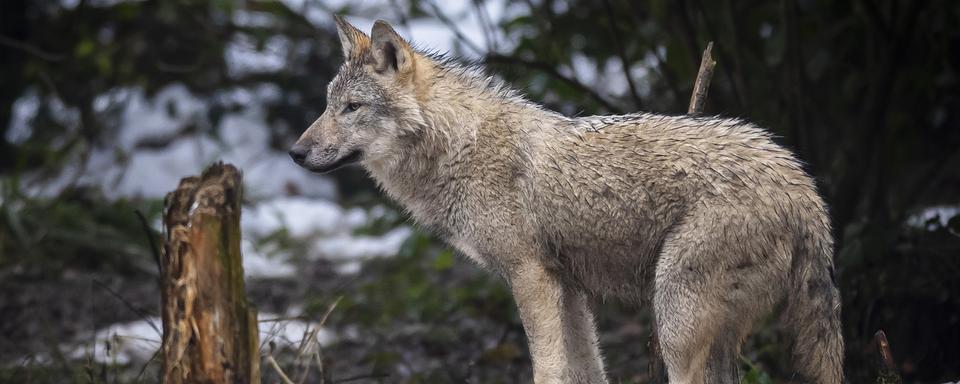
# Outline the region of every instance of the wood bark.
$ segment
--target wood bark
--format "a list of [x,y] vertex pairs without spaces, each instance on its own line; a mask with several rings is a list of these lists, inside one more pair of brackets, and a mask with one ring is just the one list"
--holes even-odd
[[182,179],[177,189],[166,196],[164,212],[165,243],[162,258],[161,283],[163,331],[161,380],[165,383],[259,383],[259,346],[256,313],[246,298],[240,249],[240,205],[242,197],[242,176],[234,166],[217,163],[205,170],[201,176]]

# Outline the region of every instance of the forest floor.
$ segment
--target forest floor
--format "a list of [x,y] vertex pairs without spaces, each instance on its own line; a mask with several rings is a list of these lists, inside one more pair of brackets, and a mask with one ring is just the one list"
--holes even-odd
[[[464,260],[460,260],[419,233],[413,233],[394,257],[369,259],[357,270],[338,273],[336,264],[327,260],[290,260],[297,273],[286,276],[248,277],[247,290],[260,314],[262,354],[272,353],[290,377],[307,377],[306,382],[317,382],[321,371],[315,362],[305,363],[302,345],[310,330],[321,348],[324,375],[333,382],[352,379],[379,382],[526,382],[530,380],[525,339],[505,286]],[[30,275],[9,269],[1,272],[0,331],[5,346],[0,353],[0,381],[55,382],[153,382],[159,365],[153,354],[159,347],[159,293],[154,272],[135,270],[131,271],[65,271],[59,276]],[[645,382],[647,328],[641,316],[620,314],[621,318],[601,320],[603,341],[611,374],[625,382]],[[276,378],[276,371],[263,364],[264,378]],[[330,315],[323,325],[318,324],[329,309]]]

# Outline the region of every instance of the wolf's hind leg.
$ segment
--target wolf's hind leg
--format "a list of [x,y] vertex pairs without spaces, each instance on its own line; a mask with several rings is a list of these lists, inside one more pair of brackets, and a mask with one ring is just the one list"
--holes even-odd
[[[775,301],[784,295],[778,283],[786,280],[786,274],[789,264],[789,249],[782,240],[770,231],[747,219],[736,220],[734,215],[717,217],[709,216],[693,217],[665,241],[656,269],[653,301],[660,344],[670,383],[735,383],[739,381],[737,367],[740,346],[756,319],[769,313]],[[729,236],[738,231],[752,236]]]
[[715,315],[711,312],[706,298],[681,282],[670,279],[661,280],[658,272],[653,302],[658,336],[663,360],[667,368],[668,377],[671,384],[702,384],[706,382],[706,369],[712,343],[718,331],[718,324],[714,323]]
[[[671,383],[692,383],[739,384],[738,361],[740,346],[745,334],[749,331],[749,327],[722,320],[728,317],[704,318],[696,313],[710,313],[706,311],[681,312],[669,311],[662,316],[658,315],[658,323],[662,321],[664,326],[658,326],[658,331],[669,336],[660,335],[661,347]],[[699,324],[692,331],[672,332],[664,329],[671,324],[678,329],[686,329],[695,322]],[[685,318],[691,321],[686,323],[679,318]]]
[[739,383],[738,359],[740,348],[742,341],[750,327],[742,326],[738,327],[738,324],[729,324],[729,326],[719,332],[712,345],[710,351],[707,361],[705,374],[707,383],[734,384]]

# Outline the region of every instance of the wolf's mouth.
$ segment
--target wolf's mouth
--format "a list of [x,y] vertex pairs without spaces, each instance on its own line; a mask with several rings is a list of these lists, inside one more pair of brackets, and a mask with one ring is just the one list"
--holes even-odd
[[362,152],[359,150],[355,150],[337,160],[330,164],[323,166],[310,169],[310,171],[318,173],[327,173],[347,165],[355,163],[359,161],[362,157]]

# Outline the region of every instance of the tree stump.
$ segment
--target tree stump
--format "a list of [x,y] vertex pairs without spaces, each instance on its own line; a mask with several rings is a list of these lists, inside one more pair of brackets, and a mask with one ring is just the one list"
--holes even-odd
[[163,329],[161,378],[164,383],[260,383],[257,314],[246,298],[240,249],[240,220],[242,192],[242,176],[234,166],[217,163],[205,170],[201,176],[182,179],[177,189],[166,196],[164,212],[165,243],[162,258],[161,280]]

